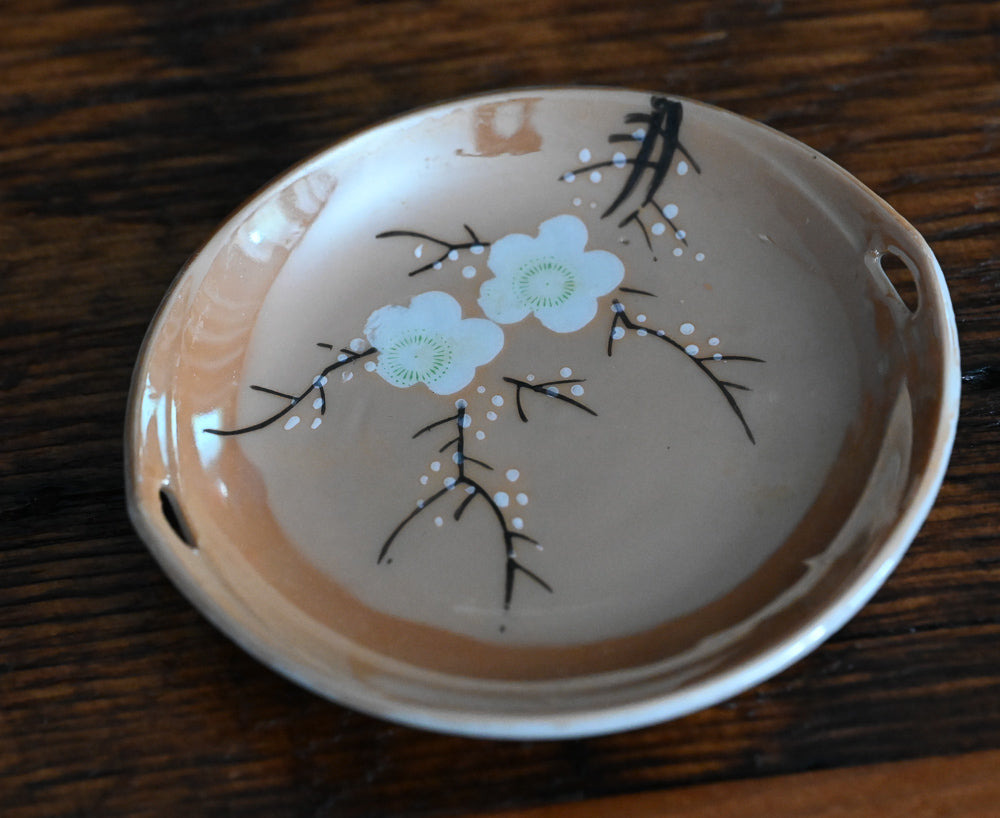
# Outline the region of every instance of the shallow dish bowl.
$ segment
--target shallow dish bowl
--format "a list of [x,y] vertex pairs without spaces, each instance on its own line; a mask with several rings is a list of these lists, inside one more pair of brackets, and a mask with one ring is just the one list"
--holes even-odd
[[960,372],[954,319],[940,267],[918,233],[868,189],[815,151],[766,127],[703,104],[649,92],[574,88],[522,90],[464,99],[417,111],[351,137],[274,180],[227,221],[178,275],[150,329],[135,371],[127,424],[127,494],[132,522],[168,575],[210,620],[260,660],[323,696],[385,718],[440,731],[503,738],[580,736],[638,727],[718,703],[780,671],[838,629],[870,598],[902,556],[928,513],[947,465],[957,417]]

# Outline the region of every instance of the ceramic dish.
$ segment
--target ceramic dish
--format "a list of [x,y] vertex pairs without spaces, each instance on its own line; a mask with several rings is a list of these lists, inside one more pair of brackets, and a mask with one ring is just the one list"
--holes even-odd
[[[810,148],[753,122],[702,104],[650,93],[576,88],[499,93],[426,108],[352,137],[296,167],[238,210],[188,263],[162,304],[137,363],[127,428],[127,499],[135,526],[171,579],[216,625],[260,660],[324,696],[387,719],[443,731],[506,738],[586,735],[636,727],[713,705],[778,672],[841,626],[882,584],[927,516],[946,467],[956,420],[960,375],[954,321],[941,271],[921,236],[870,191]],[[900,297],[882,267],[890,256],[914,283],[913,309]]]

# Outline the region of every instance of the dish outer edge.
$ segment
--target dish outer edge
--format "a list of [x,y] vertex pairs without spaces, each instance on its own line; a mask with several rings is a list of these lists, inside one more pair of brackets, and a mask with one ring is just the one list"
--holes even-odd
[[[213,625],[257,660],[316,694],[368,714],[413,727],[472,737],[513,740],[578,738],[636,729],[679,717],[718,704],[774,676],[808,654],[843,627],[871,599],[902,559],[930,512],[945,477],[958,423],[961,380],[957,325],[944,274],[930,246],[917,230],[881,197],[837,163],[800,141],[763,123],[715,105],[671,94],[672,99],[744,121],[810,156],[878,206],[919,248],[929,269],[923,268],[917,282],[921,299],[920,312],[927,306],[941,321],[946,331],[941,339],[943,393],[926,469],[911,492],[907,507],[890,534],[862,572],[841,592],[837,602],[818,611],[771,647],[712,678],[636,702],[550,715],[487,715],[469,709],[404,705],[383,695],[361,695],[327,684],[327,678],[288,658],[227,614],[225,607],[194,578],[194,568],[178,556],[188,549],[182,544],[175,548],[162,541],[164,534],[146,516],[135,499],[134,465],[131,438],[150,346],[192,262],[230,228],[236,218],[280,182],[299,177],[331,151],[346,147],[351,141],[390,124],[399,125],[473,101],[482,104],[500,102],[528,94],[556,96],[591,92],[610,95],[659,94],[639,89],[594,85],[572,86],[534,86],[468,95],[416,108],[352,132],[274,176],[234,209],[190,257],[173,279],[147,329],[132,374],[126,411],[124,458],[127,512],[145,545],[172,582]],[[520,683],[532,688],[549,683]]]

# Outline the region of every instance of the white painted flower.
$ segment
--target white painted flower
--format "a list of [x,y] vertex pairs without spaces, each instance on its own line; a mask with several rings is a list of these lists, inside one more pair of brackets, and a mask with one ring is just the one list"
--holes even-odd
[[480,318],[461,319],[461,305],[451,296],[441,291],[432,291],[415,296],[408,307],[393,305],[382,307],[371,314],[363,330],[372,346],[379,350],[376,366],[377,373],[392,385],[405,388],[422,381],[434,393],[444,395],[455,393],[470,383],[477,367],[490,362],[500,351],[505,343],[502,329],[491,321]]
[[519,322],[532,312],[544,326],[556,332],[565,333],[579,330],[590,322],[597,314],[597,299],[613,290],[623,279],[624,267],[618,256],[603,250],[584,251],[589,233],[580,218],[570,215],[560,215],[541,223],[537,239],[523,234],[509,234],[492,244],[487,264],[496,276],[483,284],[480,290],[479,304],[488,317],[501,324]]

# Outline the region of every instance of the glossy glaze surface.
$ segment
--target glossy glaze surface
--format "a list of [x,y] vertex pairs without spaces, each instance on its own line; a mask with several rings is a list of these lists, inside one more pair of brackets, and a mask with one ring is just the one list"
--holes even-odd
[[[588,678],[591,699],[558,707],[599,712],[650,698],[649,682],[681,701],[697,683],[733,689],[816,641],[877,587],[869,575],[895,563],[927,508],[946,458],[954,416],[956,361],[947,301],[933,258],[914,231],[854,181],[810,150],[760,126],[693,102],[648,93],[582,89],[521,92],[459,101],[381,125],[307,162],[244,206],[191,262],[167,301],[138,372],[133,421],[137,525],[160,527],[151,544],[210,611],[222,593],[237,608],[215,614],[228,631],[271,662],[293,643],[331,696],[343,685],[390,698],[397,674],[409,688],[426,670],[445,675],[404,695],[431,711],[444,705],[441,692],[456,684],[470,697],[465,707],[489,718],[504,713],[504,679],[552,684]],[[911,266],[922,302],[914,315],[892,290],[878,262],[888,252]],[[547,690],[513,708],[529,717],[545,717]],[[162,530],[164,497],[188,543]],[[748,656],[771,653],[752,670],[733,673]]]

